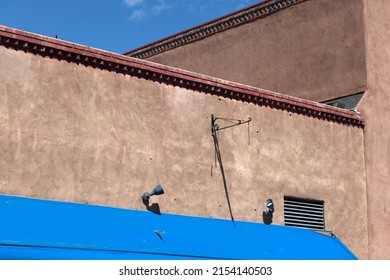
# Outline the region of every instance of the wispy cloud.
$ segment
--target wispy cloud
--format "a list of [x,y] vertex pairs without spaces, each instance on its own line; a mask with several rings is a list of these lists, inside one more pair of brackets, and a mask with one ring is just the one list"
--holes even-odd
[[[234,10],[238,10],[251,4],[255,0],[183,0],[178,1],[166,0],[122,0],[125,5],[130,11],[129,21],[136,22],[146,21],[163,13],[168,10],[176,7],[176,8],[191,14],[203,15],[207,15],[214,10],[218,10],[220,15],[226,14]],[[260,0],[256,0],[258,3]]]
[[123,0],[124,4],[129,8],[131,9],[131,13],[129,17],[129,20],[135,22],[139,22],[148,18],[148,17],[155,16],[160,14],[164,11],[172,7],[171,6],[166,0]]
[[136,10],[133,10],[129,18],[130,21],[133,21],[138,22],[145,18],[146,16],[146,12],[144,10],[138,9],[134,9]]
[[159,14],[165,10],[169,9],[171,6],[164,0],[157,0],[157,2],[153,5],[151,10],[154,15],[155,15]]
[[143,0],[123,0],[124,4],[129,7],[131,8],[135,6],[143,3],[145,1]]

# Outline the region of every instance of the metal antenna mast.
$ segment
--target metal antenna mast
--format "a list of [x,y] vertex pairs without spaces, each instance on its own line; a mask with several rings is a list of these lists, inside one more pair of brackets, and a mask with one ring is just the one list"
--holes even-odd
[[[231,207],[229,196],[226,179],[225,173],[224,171],[222,159],[220,151],[218,138],[217,134],[217,130],[218,131],[236,126],[243,124],[248,123],[248,142],[249,140],[249,123],[251,120],[250,116],[247,120],[242,120],[226,118],[214,117],[214,113],[211,116],[211,133],[213,137],[216,156],[217,159],[220,167],[225,192],[229,209],[231,219],[234,223],[234,219]],[[232,123],[231,124],[223,127],[221,127],[217,124],[216,123],[217,120],[222,120],[228,122]]]

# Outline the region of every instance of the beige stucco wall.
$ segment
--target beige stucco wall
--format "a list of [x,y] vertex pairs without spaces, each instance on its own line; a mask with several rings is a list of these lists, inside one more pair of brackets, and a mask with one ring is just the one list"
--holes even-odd
[[390,259],[390,175],[390,110],[389,112],[390,101],[390,2],[385,0],[366,0],[364,4],[366,32],[368,88],[358,108],[366,119],[365,138],[365,149],[367,174],[368,204],[370,259]]
[[254,21],[225,31],[197,41],[148,58],[148,60],[181,68],[274,91],[315,101],[324,101],[366,90],[366,78],[363,12],[362,0],[309,0]]
[[226,197],[219,168],[215,166],[215,152],[210,130],[210,115],[242,119],[252,118],[249,128],[250,146],[248,142],[248,126],[244,125],[220,131],[219,138],[233,216],[237,220],[262,221],[265,199],[272,198],[275,202],[274,224],[283,224],[283,195],[325,200],[326,229],[332,230],[359,258],[367,258],[367,217],[363,141],[363,129],[356,128],[283,111],[267,108],[123,75],[0,47],[0,192],[8,194],[137,209],[146,209],[139,198],[143,192],[152,190],[159,183],[165,188],[165,195],[151,198],[151,203],[158,203],[162,212],[230,219]]

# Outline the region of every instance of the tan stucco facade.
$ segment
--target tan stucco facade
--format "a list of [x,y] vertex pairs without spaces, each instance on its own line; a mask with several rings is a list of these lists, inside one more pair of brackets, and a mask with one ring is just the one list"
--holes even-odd
[[390,101],[390,31],[388,27],[390,26],[390,2],[383,0],[367,0],[364,4],[364,8],[366,28],[366,42],[367,72],[368,88],[358,108],[367,120],[367,125],[365,129],[365,152],[367,175],[368,197],[368,209],[370,256],[371,259],[390,259],[390,184],[390,113],[389,109]]
[[146,59],[207,74],[316,101],[323,101],[364,91],[363,97],[357,108],[366,120],[364,132],[364,148],[367,179],[368,227],[369,231],[369,259],[390,259],[390,216],[389,212],[390,194],[389,188],[390,174],[390,139],[389,92],[390,56],[389,49],[390,39],[389,29],[390,2],[385,0],[308,0],[278,11],[269,15],[185,45],[157,54]]
[[368,259],[366,187],[364,159],[364,132],[361,128],[261,106],[103,70],[11,49],[0,46],[0,192],[6,194],[146,210],[139,196],[160,183],[166,194],[151,199],[151,203],[158,203],[161,212],[231,219],[220,170],[215,158],[215,151],[210,129],[210,115],[240,119],[252,118],[251,123],[218,132],[232,214],[235,220],[261,222],[265,199],[272,198],[275,203],[274,224],[283,224],[283,195],[325,200],[326,229],[333,231],[359,258]]
[[147,58],[148,60],[189,70],[274,91],[315,101],[324,101],[364,91],[366,87],[366,78],[363,11],[363,5],[361,0],[308,0],[258,19],[184,45]]

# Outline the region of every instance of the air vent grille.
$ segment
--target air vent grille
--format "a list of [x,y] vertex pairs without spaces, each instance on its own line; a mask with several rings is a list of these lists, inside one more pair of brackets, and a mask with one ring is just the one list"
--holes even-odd
[[291,226],[307,228],[317,230],[325,230],[324,207],[324,201],[313,200],[291,197],[284,197],[284,218],[286,226]]

